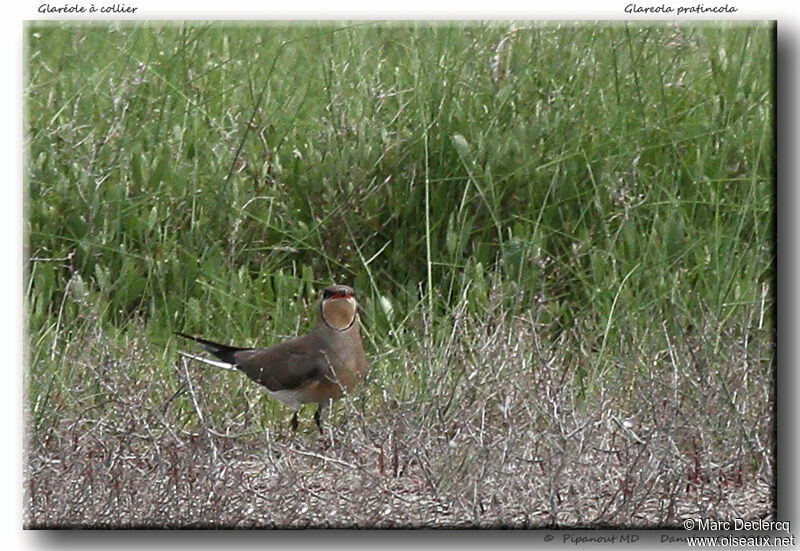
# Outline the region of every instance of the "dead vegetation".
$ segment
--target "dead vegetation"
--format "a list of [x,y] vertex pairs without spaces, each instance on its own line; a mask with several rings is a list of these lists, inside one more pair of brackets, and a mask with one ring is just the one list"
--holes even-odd
[[[164,352],[139,329],[135,338],[117,347],[93,325],[63,348],[62,369],[72,374],[69,393],[52,391],[47,415],[29,419],[25,472],[25,523],[27,527],[512,527],[677,527],[683,518],[774,518],[774,449],[771,347],[721,334],[713,360],[707,352],[713,344],[697,336],[668,340],[672,346],[659,351],[631,345],[629,352],[591,382],[592,353],[577,353],[577,337],[566,332],[547,338],[533,316],[498,316],[479,326],[463,309],[447,334],[378,356],[368,381],[355,396],[337,406],[322,438],[307,419],[293,439],[282,420],[262,418],[259,391],[227,373],[212,372],[173,356],[172,377],[153,377],[152,362]],[[435,332],[421,322],[419,331]],[[174,396],[184,381],[187,391]]]

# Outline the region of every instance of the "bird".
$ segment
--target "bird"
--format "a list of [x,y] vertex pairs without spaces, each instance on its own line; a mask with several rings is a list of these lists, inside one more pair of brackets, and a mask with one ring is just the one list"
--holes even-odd
[[178,332],[174,334],[199,343],[220,362],[192,354],[178,352],[183,356],[225,369],[242,371],[253,381],[264,386],[267,392],[294,411],[291,421],[292,432],[298,431],[298,412],[304,403],[317,403],[314,417],[317,427],[322,435],[322,414],[333,402],[346,394],[365,377],[368,364],[361,337],[357,304],[354,289],[345,285],[330,285],[323,290],[316,324],[309,334],[265,348],[252,348],[232,346]]

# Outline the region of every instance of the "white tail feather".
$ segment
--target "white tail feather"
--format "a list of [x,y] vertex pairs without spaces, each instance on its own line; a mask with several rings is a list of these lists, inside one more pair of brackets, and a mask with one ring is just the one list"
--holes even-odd
[[200,356],[183,352],[178,350],[178,354],[186,358],[195,360],[220,368],[227,370],[236,370],[235,366],[229,363],[220,361],[213,360]]

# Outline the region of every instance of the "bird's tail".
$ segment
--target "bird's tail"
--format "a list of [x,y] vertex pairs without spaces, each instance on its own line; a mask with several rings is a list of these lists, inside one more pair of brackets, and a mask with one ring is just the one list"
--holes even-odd
[[212,354],[224,362],[235,366],[236,361],[234,355],[236,352],[244,350],[250,350],[248,348],[236,347],[218,343],[201,338],[192,336],[179,332],[175,332],[175,334],[184,338],[195,341],[201,344],[205,350]]

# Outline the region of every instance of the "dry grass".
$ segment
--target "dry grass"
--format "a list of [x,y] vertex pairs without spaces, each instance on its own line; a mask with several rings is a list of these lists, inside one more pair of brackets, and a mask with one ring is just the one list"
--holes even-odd
[[[113,347],[94,325],[65,346],[63,362],[77,373],[69,395],[52,396],[51,416],[40,420],[38,429],[28,428],[25,525],[29,527],[65,526],[340,527],[657,527],[677,526],[682,518],[774,518],[774,449],[771,347],[723,334],[711,360],[712,342],[691,336],[660,351],[630,350],[591,390],[579,379],[591,371],[593,352],[577,352],[577,335],[548,336],[533,315],[513,318],[498,312],[479,325],[461,308],[449,332],[439,340],[423,338],[416,347],[390,350],[376,360],[372,375],[357,396],[338,405],[323,438],[316,435],[306,417],[302,432],[291,439],[283,421],[264,420],[259,411],[261,398],[256,388],[228,373],[210,371],[176,360],[173,380],[148,378],[148,361],[164,352],[146,340],[143,330],[125,346]],[[169,401],[188,375],[188,391]],[[420,319],[418,331],[431,335],[436,332]],[[427,388],[406,385],[417,377],[427,381]]]

